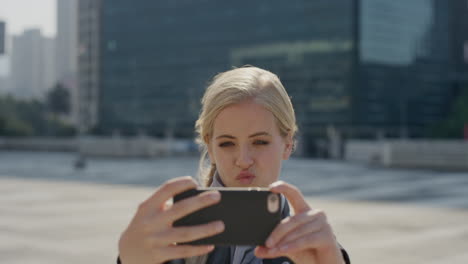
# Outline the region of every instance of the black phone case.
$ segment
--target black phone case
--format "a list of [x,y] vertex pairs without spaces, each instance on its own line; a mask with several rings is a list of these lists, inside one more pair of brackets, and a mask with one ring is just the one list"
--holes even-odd
[[[174,222],[173,226],[189,226],[203,224],[213,221],[222,220],[225,225],[225,231],[214,236],[186,243],[196,245],[204,244],[225,245],[263,245],[270,234],[281,220],[281,203],[280,196],[276,194],[279,205],[277,211],[272,213],[268,211],[267,205],[269,196],[272,192],[265,190],[254,189],[226,188],[219,188],[221,195],[221,201],[217,204],[200,210],[186,216]],[[202,189],[193,189],[174,196],[174,202],[196,195],[204,191],[214,189],[212,188],[206,188]]]

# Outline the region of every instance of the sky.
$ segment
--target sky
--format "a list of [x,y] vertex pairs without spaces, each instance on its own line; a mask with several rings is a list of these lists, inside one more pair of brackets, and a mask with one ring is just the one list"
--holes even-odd
[[20,34],[24,29],[33,28],[40,28],[44,35],[49,36],[55,36],[56,30],[55,26],[56,22],[56,2],[61,0],[0,0],[0,20],[6,21],[7,25],[7,30],[9,34]]
[[[56,2],[61,0],[0,0],[0,20],[6,22],[6,30],[8,35],[20,35],[25,29],[34,28],[40,28],[43,34],[44,35],[50,37],[55,36],[56,32]],[[8,66],[8,56],[4,55],[0,55],[0,77],[7,75],[9,71]]]

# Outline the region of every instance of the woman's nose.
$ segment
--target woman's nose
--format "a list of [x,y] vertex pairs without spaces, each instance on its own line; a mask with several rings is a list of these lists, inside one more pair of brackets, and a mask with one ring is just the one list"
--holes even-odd
[[247,148],[241,148],[238,153],[236,160],[236,166],[241,167],[239,168],[245,169],[249,168],[253,163],[253,159],[251,151]]

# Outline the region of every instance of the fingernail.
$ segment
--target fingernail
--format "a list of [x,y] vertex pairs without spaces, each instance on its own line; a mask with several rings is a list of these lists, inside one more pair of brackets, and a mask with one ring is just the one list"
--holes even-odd
[[206,245],[206,250],[209,251],[213,250],[214,249],[214,245],[208,245],[207,247]]
[[289,248],[288,245],[283,245],[285,246],[281,246],[279,250],[281,251],[285,251]]
[[272,238],[268,238],[266,242],[266,246],[269,248],[272,248],[274,246],[274,242]]
[[222,231],[224,228],[224,223],[222,222],[217,222],[215,225],[215,230],[218,231]]
[[272,188],[278,185],[278,182],[274,182],[270,184],[269,187]]
[[277,181],[275,182],[269,185],[271,186],[268,187],[273,188],[277,186],[282,184],[284,182],[282,181]]
[[208,197],[212,200],[219,200],[220,196],[220,193],[218,192],[212,192],[208,194]]
[[270,253],[274,253],[278,251],[278,249],[276,248],[272,248],[267,251]]

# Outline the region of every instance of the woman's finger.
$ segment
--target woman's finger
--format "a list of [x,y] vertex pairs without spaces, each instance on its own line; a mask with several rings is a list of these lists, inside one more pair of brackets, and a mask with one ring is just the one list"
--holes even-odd
[[326,217],[322,210],[309,210],[308,211],[283,219],[279,225],[273,230],[266,242],[266,246],[270,248],[275,247],[279,241],[283,240],[285,236],[297,228],[305,224],[306,223],[311,222],[322,219],[321,221],[325,220],[326,222]]
[[326,235],[324,231],[319,231],[321,232],[310,233],[303,236],[291,242],[279,245],[276,247],[271,248],[263,247],[258,247],[255,251],[255,255],[260,258],[276,258],[282,256],[289,256],[297,253],[301,251],[310,249],[318,247],[320,241],[324,239],[322,238]]
[[292,185],[282,181],[278,181],[270,185],[270,189],[272,192],[279,193],[283,194],[291,204],[291,205],[293,209],[296,214],[306,211],[310,209],[310,207],[306,201],[305,200],[300,190],[296,187]]
[[258,246],[255,248],[254,255],[258,258],[265,259],[276,258],[284,256],[284,254],[282,254],[278,251],[274,252],[270,250],[272,249],[262,246]]
[[188,198],[182,200],[175,203],[167,210],[161,214],[161,220],[166,223],[171,223],[178,219],[191,213],[219,202],[221,198],[219,191],[207,191],[195,196]]
[[277,246],[281,247],[279,246],[289,243],[302,237],[309,234],[319,232],[323,229],[324,229],[328,228],[328,224],[318,219],[306,223],[296,228],[290,232],[280,240],[277,244]]
[[175,195],[184,191],[195,188],[198,186],[191,176],[184,176],[186,177],[181,177],[170,180],[166,182],[161,186],[146,200],[140,204],[139,208],[139,212],[145,213],[145,214],[153,210],[163,210],[165,202]]
[[[197,246],[189,245],[175,245],[163,248],[163,252],[155,252],[155,254],[164,254],[165,260],[165,261],[170,260],[183,258],[187,258],[207,254],[213,250],[215,246],[211,245],[195,245]],[[159,258],[155,255],[155,259]]]
[[[216,221],[205,224],[193,226],[186,226],[174,227],[162,233],[157,234],[159,241],[165,245],[175,243],[180,243],[193,241],[218,234],[224,231],[225,227],[223,221]],[[161,241],[162,238],[165,241]]]
[[287,243],[281,244],[274,248],[269,250],[276,253],[283,254],[293,254],[300,251],[307,249],[315,248],[319,248],[328,243],[328,233],[326,230],[322,230],[318,232],[310,233],[306,234],[294,240]]

